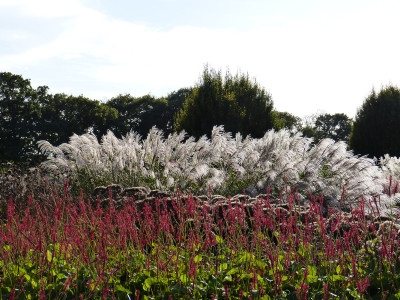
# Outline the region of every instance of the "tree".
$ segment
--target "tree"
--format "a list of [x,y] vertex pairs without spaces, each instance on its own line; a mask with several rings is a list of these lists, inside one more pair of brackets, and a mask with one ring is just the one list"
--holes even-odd
[[294,133],[300,131],[302,127],[301,120],[302,119],[298,117],[291,114],[287,112],[283,112],[273,111],[274,121],[274,129],[278,131],[285,128],[286,129],[290,131],[288,132]]
[[330,114],[325,113],[318,115],[315,121],[314,128],[315,126],[315,137],[316,141],[318,141],[325,138],[329,138],[335,141],[343,141],[348,142],[351,131],[351,127],[352,121],[348,116],[342,113]]
[[220,72],[216,72],[205,67],[202,77],[199,83],[187,97],[183,107],[176,116],[174,126],[176,131],[186,130],[190,135],[198,138],[205,134],[209,136],[214,125],[224,125],[225,131],[235,133],[239,132],[245,136],[249,134],[257,138],[264,136],[265,132],[273,127],[273,118],[272,114],[273,104],[271,97],[268,93],[255,82],[252,82],[247,75],[238,74],[234,77],[228,72],[223,80]]
[[389,86],[382,89],[378,94],[373,90],[369,96],[365,100],[361,107],[357,112],[350,136],[350,147],[355,153],[372,157],[380,157],[386,154],[393,156],[400,156],[400,145],[399,141],[400,133],[400,92],[399,88],[393,86]]
[[115,123],[117,119],[117,111],[96,100],[92,100],[83,96],[68,96],[64,94],[55,94],[48,97],[41,102],[42,108],[42,116],[40,121],[38,130],[42,139],[46,140],[53,144],[58,145],[65,142],[68,142],[70,137],[74,134],[82,134],[90,130],[99,138],[106,133],[111,124]]
[[192,93],[193,89],[191,88],[182,88],[177,91],[175,91],[171,93],[166,97],[167,103],[168,104],[166,114],[166,118],[168,122],[166,126],[165,134],[168,134],[173,133],[174,129],[174,119],[177,114],[183,107],[185,101],[188,96]]
[[157,99],[150,95],[146,95],[138,98],[133,97],[128,94],[124,95],[120,95],[107,101],[107,106],[116,109],[118,113],[118,121],[113,124],[110,129],[118,136],[120,137],[132,130],[138,133],[142,136],[146,136],[150,129],[154,126],[164,131],[167,131],[167,125],[169,120],[167,100],[163,98]]
[[39,87],[35,90],[31,86],[30,80],[22,78],[22,76],[13,74],[8,72],[0,73],[0,161],[9,161],[20,162],[32,156],[35,150],[37,134],[37,128],[41,113],[39,101],[40,98],[46,97],[48,88],[45,86]]
[[68,141],[73,134],[82,134],[90,130],[99,137],[105,134],[109,126],[117,117],[117,111],[99,102],[80,96],[76,97],[63,94],[49,95],[47,86],[40,86],[36,89],[32,88],[29,79],[25,79],[21,76],[10,73],[0,73],[0,161],[7,161],[22,162],[28,159],[38,160],[37,141],[42,140],[47,140],[51,143],[57,145]]
[[315,114],[307,117],[303,119],[303,125],[300,130],[304,136],[313,138],[314,142],[312,143],[317,144],[321,140],[325,138],[329,138],[335,141],[343,141],[348,142],[351,130],[352,120],[346,115],[342,113],[331,114],[325,113]]

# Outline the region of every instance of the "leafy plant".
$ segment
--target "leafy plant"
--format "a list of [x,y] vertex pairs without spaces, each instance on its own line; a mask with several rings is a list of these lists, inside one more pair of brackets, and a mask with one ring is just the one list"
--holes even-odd
[[172,209],[165,205],[165,199],[157,199],[151,206],[146,204],[140,212],[133,199],[128,200],[124,208],[117,211],[112,205],[104,210],[98,205],[93,206],[82,198],[72,201],[66,189],[66,194],[56,200],[55,212],[49,212],[38,204],[28,206],[24,212],[15,215],[13,201],[8,202],[7,219],[0,224],[0,297],[10,299],[73,299],[77,298],[96,299],[304,299],[381,299],[389,295],[391,300],[400,298],[400,272],[399,255],[400,237],[397,231],[398,217],[380,225],[376,233],[374,220],[381,216],[376,212],[368,217],[364,212],[363,203],[348,214],[340,212],[333,215],[328,219],[321,214],[320,197],[313,197],[309,209],[294,204],[297,194],[292,193],[282,200],[288,204],[289,209],[285,210],[268,200],[269,195],[253,204],[251,214],[247,215],[248,204],[243,202],[230,203],[226,206],[203,204],[191,197],[171,199]]

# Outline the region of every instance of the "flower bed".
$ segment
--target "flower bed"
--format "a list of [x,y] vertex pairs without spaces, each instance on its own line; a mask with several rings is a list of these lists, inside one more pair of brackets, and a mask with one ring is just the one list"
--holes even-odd
[[[75,298],[132,299],[373,299],[400,299],[399,219],[380,216],[377,203],[362,203],[347,213],[330,211],[324,216],[321,205],[324,199],[312,196],[308,204],[298,204],[299,197],[294,191],[281,200],[266,194],[252,200],[245,196],[228,199],[210,195],[198,197],[178,193],[146,201],[148,194],[142,200],[126,195],[117,206],[110,189],[108,203],[100,198],[94,202],[82,197],[77,199],[69,198],[67,187],[64,197],[54,197],[54,208],[50,210],[32,199],[22,213],[14,214],[15,205],[10,199],[7,209],[7,219],[0,226],[0,292],[2,298],[19,299],[71,299]],[[363,205],[370,206],[371,214],[366,215]]]

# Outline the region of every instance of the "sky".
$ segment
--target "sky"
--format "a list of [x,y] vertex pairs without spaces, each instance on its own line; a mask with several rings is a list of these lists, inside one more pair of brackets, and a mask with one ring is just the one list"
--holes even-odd
[[400,0],[394,0],[239,0],[46,0],[0,0],[0,72],[10,72],[31,80],[32,87],[47,85],[51,94],[60,93],[84,96],[102,101],[106,101],[120,94],[130,94],[138,97],[149,94],[158,97],[166,96],[173,91],[198,84],[205,65],[223,73],[229,70],[231,74],[245,73],[271,94],[275,109],[303,117],[318,113],[344,113],[352,118],[373,89],[377,91],[389,85],[400,86]]

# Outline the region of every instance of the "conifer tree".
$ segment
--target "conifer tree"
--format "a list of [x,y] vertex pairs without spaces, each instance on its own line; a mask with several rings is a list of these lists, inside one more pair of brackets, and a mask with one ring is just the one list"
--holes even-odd
[[386,154],[393,156],[400,156],[400,145],[399,141],[400,133],[400,92],[399,88],[392,86],[388,86],[380,91],[378,94],[374,91],[368,96],[361,107],[358,111],[353,125],[350,140],[350,147],[356,154],[367,155],[371,157],[380,157]]
[[254,137],[259,137],[263,136],[265,132],[273,127],[273,116],[272,114],[273,104],[271,96],[262,88],[257,83],[250,80],[248,75],[239,74],[232,76],[228,71],[224,79],[220,71],[210,70],[206,66],[199,84],[193,88],[191,94],[187,97],[183,107],[176,116],[175,121],[175,130],[178,131],[184,130],[193,136],[198,137],[205,135],[210,136],[213,126],[218,125],[223,125],[226,131],[234,133],[240,132],[243,136],[250,135]]

